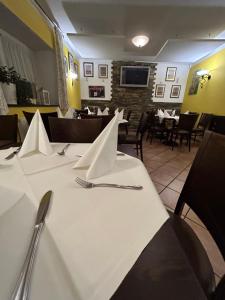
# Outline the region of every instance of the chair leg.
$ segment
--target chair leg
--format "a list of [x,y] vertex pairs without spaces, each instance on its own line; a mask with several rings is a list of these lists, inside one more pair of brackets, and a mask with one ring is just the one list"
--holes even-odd
[[189,135],[188,138],[189,151],[190,153],[191,145],[191,135]]
[[143,163],[143,152],[142,141],[140,144],[140,148],[141,160]]
[[139,147],[137,146],[139,146],[137,142],[136,146],[137,156],[139,155]]

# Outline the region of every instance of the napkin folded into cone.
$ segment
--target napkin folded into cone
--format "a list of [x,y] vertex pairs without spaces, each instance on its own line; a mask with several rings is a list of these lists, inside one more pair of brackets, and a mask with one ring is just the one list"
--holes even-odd
[[62,113],[62,112],[58,106],[57,108],[57,112],[58,118],[64,118],[63,114]]
[[103,114],[100,108],[98,108],[97,113],[98,116],[103,115]]
[[116,159],[117,151],[118,129],[119,114],[118,112],[97,138],[86,152],[73,167],[79,169],[79,168],[83,169],[87,168],[86,179],[96,178],[101,176],[109,172],[113,167],[115,163]]
[[74,115],[74,109],[70,107],[67,111],[64,117],[65,118],[69,119],[73,119]]
[[88,115],[91,115],[92,114],[88,106],[84,108],[84,109],[88,111]]
[[124,109],[122,109],[119,113],[119,121],[122,121],[124,116]]
[[109,115],[109,108],[107,106],[102,113],[102,115]]
[[33,152],[38,152],[42,153],[46,155],[50,155],[53,151],[52,147],[50,144],[41,116],[39,110],[37,110],[32,120],[21,148],[18,155],[20,157],[22,157]]
[[164,114],[165,119],[166,118],[170,118],[171,116],[165,109]]

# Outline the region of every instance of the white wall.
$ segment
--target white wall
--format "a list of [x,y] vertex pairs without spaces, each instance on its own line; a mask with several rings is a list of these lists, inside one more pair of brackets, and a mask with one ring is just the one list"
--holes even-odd
[[[157,66],[153,96],[153,102],[175,103],[182,103],[183,101],[186,85],[187,80],[190,67],[188,64],[183,64],[163,63],[158,63]],[[171,82],[172,81],[165,81],[167,69],[167,67],[175,67],[177,68],[175,81]],[[157,84],[165,84],[165,91],[164,98],[156,98],[155,95],[155,88]],[[170,96],[172,85],[181,85],[181,89],[179,98],[170,98]]]
[[[107,100],[111,101],[111,91],[112,71],[112,61],[110,60],[81,59],[80,62],[80,81],[81,95],[81,99],[88,100]],[[105,88],[105,98],[90,98],[89,95],[89,86],[104,86]],[[83,64],[85,62],[92,62],[94,65],[94,77],[84,77]],[[107,64],[108,66],[108,79],[98,78],[98,65],[100,64]]]

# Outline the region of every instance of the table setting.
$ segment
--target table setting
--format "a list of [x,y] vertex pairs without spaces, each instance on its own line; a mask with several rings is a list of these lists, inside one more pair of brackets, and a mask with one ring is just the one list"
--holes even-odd
[[[50,144],[38,110],[31,123],[21,148],[11,148],[0,151],[0,239],[1,243],[0,252],[0,270],[1,274],[0,289],[0,299],[61,300],[87,300],[132,299],[118,296],[117,292],[123,289],[123,283],[137,262],[146,246],[151,248],[151,241],[155,239],[168,222],[170,216],[165,209],[143,163],[138,159],[117,152],[118,125],[120,117],[118,112],[92,144]],[[28,260],[33,256],[29,252],[29,246],[33,243],[32,234],[40,225],[39,243],[32,261]],[[194,281],[193,286],[201,291],[199,285]],[[20,293],[25,298],[16,298]],[[13,153],[9,160],[4,159]],[[198,300],[205,300],[202,295]],[[190,282],[183,281],[187,286]]]

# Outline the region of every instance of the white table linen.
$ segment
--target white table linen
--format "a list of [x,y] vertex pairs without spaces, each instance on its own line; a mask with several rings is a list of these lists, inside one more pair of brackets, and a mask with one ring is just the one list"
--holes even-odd
[[[74,178],[78,176],[83,177],[85,171],[72,169],[73,163],[50,169],[30,175],[25,175],[19,164],[18,157],[13,158],[13,167],[0,170],[0,181],[2,185],[17,188],[27,193],[36,209],[43,194],[48,190],[53,190],[52,206],[47,220],[46,231],[50,235],[41,241],[42,252],[38,251],[38,260],[35,266],[31,292],[31,300],[39,299],[46,300],[54,299],[68,300],[72,299],[79,300],[105,300],[111,297],[144,248],[154,236],[167,219],[168,215],[159,198],[158,194],[141,161],[129,156],[124,157],[117,157],[113,171],[101,178],[94,180],[95,183],[103,182],[126,184],[143,185],[144,189],[140,191],[104,188],[84,189],[74,183]],[[73,144],[70,148],[81,153],[86,145]],[[18,273],[19,263],[9,265]],[[0,157],[4,157],[7,151],[0,151]],[[51,247],[46,246],[47,241],[51,241]],[[43,273],[43,268],[47,268],[46,273]],[[20,255],[24,255],[25,247]],[[0,298],[2,298],[2,292],[0,288]],[[50,296],[55,293],[54,298]]]

